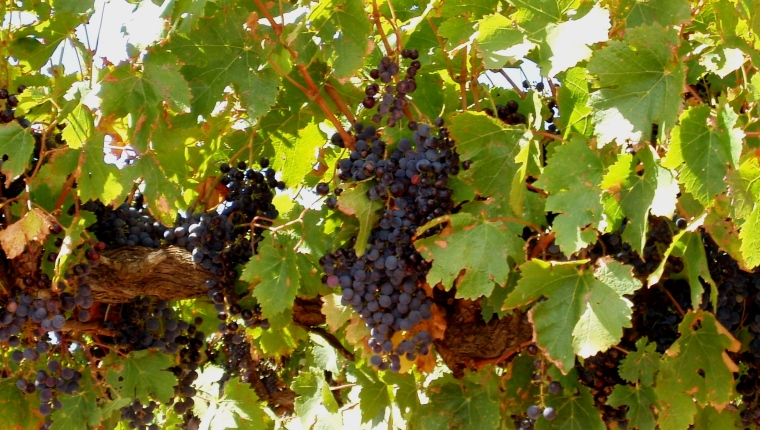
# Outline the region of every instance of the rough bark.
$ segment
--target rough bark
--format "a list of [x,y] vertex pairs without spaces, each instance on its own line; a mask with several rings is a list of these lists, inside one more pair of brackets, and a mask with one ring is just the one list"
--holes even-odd
[[480,315],[480,308],[476,303],[468,301],[457,301],[453,310],[446,318],[447,325],[443,339],[435,341],[436,350],[457,378],[463,377],[465,369],[475,370],[485,364],[497,364],[509,357],[531,342],[533,334],[533,330],[525,314],[518,311],[506,315],[500,319],[493,319],[486,323]]
[[[209,272],[193,263],[189,253],[182,248],[174,247],[156,249],[134,247],[103,251],[99,265],[93,268],[88,278],[94,299],[103,303],[124,303],[141,296],[150,296],[168,300],[177,300],[206,296],[204,281],[212,276]],[[529,343],[532,338],[532,328],[523,313],[515,312],[500,319],[494,319],[486,323],[480,315],[480,308],[477,302],[458,300],[448,307],[444,339],[435,341],[436,350],[457,377],[461,377],[465,369],[475,369],[487,363],[499,363]],[[325,323],[321,298],[297,298],[293,307],[293,319],[295,323],[324,337],[348,359],[354,357],[334,336],[319,326]],[[288,392],[285,399],[271,399],[274,404],[293,405]]]

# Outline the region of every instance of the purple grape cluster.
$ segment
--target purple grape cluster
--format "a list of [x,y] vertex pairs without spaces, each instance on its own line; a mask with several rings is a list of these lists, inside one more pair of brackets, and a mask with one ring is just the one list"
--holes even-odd
[[157,406],[156,402],[150,401],[147,405],[143,405],[139,399],[135,399],[130,405],[126,406],[121,409],[121,420],[128,422],[130,428],[142,430],[158,430],[159,426],[153,423],[155,416],[155,410]]
[[385,116],[389,116],[386,123],[390,127],[394,127],[397,121],[404,117],[404,110],[409,104],[407,96],[416,90],[415,76],[422,64],[417,60],[419,54],[416,50],[404,49],[401,53],[401,58],[412,60],[410,65],[406,70],[404,79],[394,79],[401,72],[401,67],[398,62],[394,62],[389,56],[382,57],[377,68],[370,71],[371,79],[379,80],[383,87],[381,92],[381,85],[375,82],[368,85],[365,89],[365,97],[361,105],[370,110],[377,105],[377,112],[372,118],[373,122],[380,123]]
[[[42,416],[49,416],[55,408],[57,410],[62,408],[62,404],[58,399],[58,394],[63,393],[71,395],[78,393],[80,389],[79,382],[82,376],[80,372],[72,368],[62,366],[61,362],[56,359],[49,359],[46,370],[41,369],[37,371],[35,380],[33,382],[22,377],[16,381],[16,387],[29,396],[37,391],[40,403],[38,410]],[[45,424],[49,426],[50,421]]]
[[515,125],[522,124],[527,125],[527,119],[524,114],[518,112],[519,106],[518,102],[514,100],[509,100],[506,105],[496,104],[496,113],[490,108],[484,108],[483,112],[492,117],[497,116],[501,121],[508,125]]
[[156,248],[160,246],[166,227],[151,217],[143,203],[143,196],[139,194],[133,199],[133,204],[123,203],[115,208],[108,207],[98,201],[90,201],[82,205],[82,209],[93,212],[97,216],[97,221],[87,229],[94,233],[99,240],[105,243],[110,247],[137,246]]
[[360,314],[371,331],[369,345],[375,354],[369,361],[380,369],[400,370],[400,356],[411,360],[428,353],[432,342],[431,334],[423,330],[395,345],[391,340],[396,331],[411,332],[420,322],[431,318],[433,301],[421,287],[430,266],[413,247],[412,240],[418,227],[435,218],[449,213],[454,207],[451,190],[448,186],[448,177],[459,173],[459,158],[446,129],[441,127],[436,135],[428,124],[419,124],[411,139],[401,138],[396,148],[389,151],[374,127],[356,124],[353,130],[357,132],[355,147],[348,158],[339,162],[339,178],[343,181],[361,181],[372,179],[375,184],[368,192],[368,199],[385,201],[386,206],[379,224],[371,232],[366,251],[359,257],[353,249],[339,249],[322,257],[320,261],[324,274],[323,280],[329,287],[341,287],[343,305],[350,306]]
[[214,304],[220,320],[219,329],[221,333],[233,332],[237,331],[237,322],[233,321],[227,322],[229,316],[242,316],[246,326],[257,324],[268,325],[258,318],[260,311],[257,307],[244,310],[238,303],[240,298],[233,288],[238,274],[235,267],[248,261],[254,253],[264,231],[263,227],[250,227],[255,217],[260,217],[258,224],[265,225],[278,216],[278,212],[272,203],[276,189],[283,189],[285,184],[276,179],[274,170],[269,168],[269,160],[265,158],[260,161],[262,170],[258,171],[248,167],[245,162],[239,162],[236,168],[224,163],[220,169],[224,175],[220,182],[227,188],[228,193],[217,211],[193,215],[183,220],[174,228],[165,231],[164,238],[167,244],[180,246],[190,251],[194,262],[209,271],[215,277],[205,280],[208,296]]

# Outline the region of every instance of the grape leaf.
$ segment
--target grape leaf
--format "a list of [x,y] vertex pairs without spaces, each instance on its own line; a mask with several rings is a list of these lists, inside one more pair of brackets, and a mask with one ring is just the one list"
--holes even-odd
[[76,27],[87,21],[88,17],[63,12],[50,15],[48,8],[49,20],[41,16],[39,21],[35,20],[35,25],[25,25],[14,31],[12,42],[9,47],[11,55],[29,67],[22,67],[28,72],[41,69],[62,43],[66,41],[74,43],[77,48],[84,48],[76,37],[72,37]]
[[474,20],[486,15],[493,13],[497,8],[499,2],[496,0],[469,0],[466,2],[442,2],[439,7],[441,16],[446,17],[469,15]]
[[166,369],[174,364],[170,356],[146,350],[132,352],[124,357],[118,357],[114,354],[109,355],[105,360],[106,372],[106,380],[122,397],[145,399],[150,395],[162,402],[168,402],[173,395],[173,387],[177,382],[177,378]]
[[587,60],[592,56],[592,51],[589,46],[599,42],[608,41],[608,33],[611,27],[610,12],[597,4],[582,17],[576,17],[572,20],[556,24],[549,24],[546,28],[546,37],[541,48],[541,59],[540,66],[545,70],[548,77],[552,77],[583,61]]
[[743,255],[745,261],[748,267],[753,268],[760,265],[760,211],[754,210],[743,224],[739,234],[739,237],[742,241],[740,249]]
[[421,406],[409,424],[409,428],[429,430],[459,428],[488,429],[497,428],[500,420],[500,413],[499,402],[493,389],[488,389],[489,385],[493,386],[497,378],[485,378],[483,385],[477,385],[466,381],[462,382],[454,381],[450,378],[441,378],[431,385],[428,396],[430,400],[427,404]]
[[657,398],[652,387],[643,385],[635,387],[624,385],[616,385],[608,399],[607,404],[614,407],[619,407],[625,405],[629,407],[626,416],[630,421],[630,425],[635,428],[642,430],[655,430],[655,418],[650,406],[656,403]]
[[690,193],[703,205],[709,205],[716,195],[725,191],[728,166],[737,167],[742,144],[743,132],[735,127],[738,116],[727,106],[720,110],[715,127],[707,126],[711,111],[710,107],[705,105],[688,109],[680,118],[680,125],[674,130],[669,152],[663,161],[663,166],[679,170],[679,180]]
[[630,0],[632,6],[625,17],[625,23],[628,28],[657,23],[664,27],[670,25],[678,25],[691,19],[691,9],[688,0],[650,0],[646,1]]
[[520,264],[524,257],[524,242],[519,236],[522,232],[522,226],[515,227],[516,224],[479,218],[467,213],[462,213],[438,218],[419,229],[418,234],[434,226],[446,225],[442,233],[415,242],[415,246],[425,259],[433,263],[426,280],[430,285],[443,284],[445,290],[451,289],[457,280],[457,298],[474,299],[482,296],[490,296],[495,284],[505,286],[509,270],[506,260],[510,257]]
[[245,266],[239,279],[252,284],[252,294],[257,300],[261,307],[261,313],[264,318],[271,318],[287,309],[291,308],[300,284],[300,275],[296,262],[295,252],[287,241],[279,239],[279,234],[273,241],[266,240],[259,244],[259,251]]
[[29,131],[23,128],[15,120],[13,122],[0,126],[0,155],[7,155],[8,159],[4,161],[0,162],[0,169],[6,177],[5,186],[8,187],[12,181],[26,171],[35,145],[35,141]]
[[600,412],[594,405],[594,400],[587,387],[579,387],[577,395],[563,396],[551,400],[550,406],[554,407],[557,412],[557,416],[554,420],[550,421],[543,419],[536,420],[535,430],[551,430],[555,429],[580,430],[604,430],[606,427],[602,421]]
[[257,327],[252,331],[253,335],[253,344],[263,352],[266,356],[277,357],[291,354],[302,340],[308,339],[307,332],[302,328],[294,324],[292,320],[292,314],[290,310],[286,310],[272,318],[267,319],[271,327],[267,329]]
[[622,359],[618,370],[620,377],[631,383],[636,383],[640,381],[642,384],[650,386],[654,383],[654,379],[659,367],[661,355],[656,352],[656,343],[651,343],[647,344],[648,341],[646,337],[639,339],[636,343],[636,350],[631,351]]
[[241,382],[239,378],[232,378],[224,385],[224,395],[220,398],[206,395],[203,399],[209,399],[208,408],[201,417],[199,428],[205,430],[219,428],[235,428],[256,430],[270,428],[271,420],[262,408],[262,403],[250,385]]
[[498,69],[503,67],[507,64],[511,64],[522,60],[530,51],[535,45],[527,40],[524,34],[519,30],[510,28],[510,20],[501,14],[494,14],[485,17],[478,22],[478,29],[475,39],[477,43],[476,46],[479,54],[483,59],[486,68],[491,69]]
[[603,261],[596,278],[588,271],[582,272],[577,269],[586,261],[561,263],[552,263],[534,259],[519,266],[523,277],[519,280],[515,289],[506,299],[504,308],[514,308],[526,305],[543,297],[548,299],[534,305],[531,315],[534,323],[537,342],[560,369],[567,372],[573,367],[576,353],[586,357],[615,345],[622,335],[622,328],[630,326],[631,303],[621,297],[637,288],[631,272],[619,263]]
[[258,41],[253,32],[249,32],[244,25],[250,17],[250,12],[240,5],[234,5],[229,7],[213,9],[214,16],[205,16],[199,19],[197,27],[185,34],[174,33],[166,48],[176,55],[184,66],[180,70],[189,84],[192,96],[191,100],[193,113],[200,115],[206,115],[212,112],[217,103],[225,97],[225,88],[231,86],[240,97],[241,102],[251,118],[257,118],[266,113],[275,101],[281,80],[279,75],[270,67],[263,67],[267,61],[269,44]]
[[578,7],[582,3],[578,0],[509,0],[510,3],[517,7],[517,11],[513,16],[520,26],[528,31],[533,38],[534,33],[538,33],[544,30],[549,24],[553,24],[562,21],[566,17],[567,12]]
[[737,352],[741,344],[718,322],[712,314],[702,311],[687,313],[679,326],[680,337],[666,352],[660,366],[655,391],[659,400],[659,425],[664,430],[684,428],[693,422],[697,409],[694,399],[700,405],[724,406],[732,399],[734,380],[732,373],[739,370],[729,357],[726,350]]
[[555,120],[557,125],[566,139],[573,131],[590,138],[593,130],[592,117],[592,109],[587,105],[590,97],[589,87],[585,68],[576,67],[570,69],[564,74],[563,85],[558,88],[557,102],[559,110],[564,113]]
[[[641,254],[646,241],[646,237],[649,215],[658,216],[672,216],[676,208],[677,197],[680,190],[677,182],[672,172],[658,165],[650,148],[645,146],[637,152],[635,157],[625,154],[619,156],[616,164],[612,166],[602,182],[602,187],[610,191],[615,201],[607,201],[607,212],[613,220],[621,220],[625,217],[629,219],[622,236],[623,240],[631,244],[631,248]],[[643,173],[638,171],[637,167],[639,163],[644,166]]]
[[557,148],[548,160],[548,164],[539,180],[533,184],[551,194],[546,201],[546,210],[561,214],[554,220],[553,228],[556,232],[556,244],[567,254],[574,253],[594,239],[583,235],[581,230],[589,225],[595,229],[602,219],[603,207],[600,200],[601,191],[599,187],[602,177],[603,166],[602,161],[586,144],[583,138],[577,138]]
[[746,219],[755,211],[756,203],[760,201],[760,160],[754,157],[750,157],[740,164],[736,170],[732,169],[728,172],[727,180],[729,193],[732,197],[731,202],[731,209],[735,217]]
[[366,250],[371,231],[381,216],[379,212],[383,205],[381,201],[371,201],[366,195],[367,191],[374,185],[368,182],[363,182],[358,184],[353,188],[347,189],[342,193],[338,202],[338,209],[348,215],[354,215],[358,218],[360,226],[356,242],[355,249],[357,256],[363,255]]
[[329,0],[317,2],[312,10],[308,18],[316,32],[316,36],[322,40],[328,64],[332,67],[334,75],[341,78],[348,78],[363,65],[363,60],[369,48],[369,38],[372,30],[372,26],[364,10],[364,3],[360,0]]
[[694,423],[694,429],[720,429],[739,428],[737,421],[737,414],[729,408],[724,408],[720,411],[713,407],[708,406],[703,408],[698,408]]
[[393,401],[390,394],[393,390],[386,383],[378,379],[374,371],[370,372],[366,372],[359,370],[355,375],[361,388],[359,395],[359,406],[361,410],[362,422],[365,423],[378,419],[382,420],[387,409],[393,405]]
[[0,244],[5,252],[7,258],[12,259],[22,254],[28,243],[35,241],[39,243],[44,243],[49,233],[49,228],[52,226],[50,217],[43,211],[37,208],[35,208],[25,214],[22,219],[8,226],[4,230],[0,230]]
[[53,412],[52,417],[53,423],[50,427],[51,430],[87,430],[92,426],[96,426],[100,420],[100,410],[97,406],[97,399],[91,387],[73,396],[62,396],[60,400],[62,408]]
[[272,136],[272,142],[276,154],[275,158],[271,160],[273,168],[282,172],[281,180],[291,187],[295,187],[302,182],[305,176],[311,172],[317,161],[315,155],[317,149],[326,141],[316,122],[312,122],[298,130],[295,136],[291,135],[285,129],[280,129],[276,136]]
[[332,428],[341,428],[341,416],[336,414],[338,411],[338,406],[329,387],[323,378],[319,373],[311,372],[302,372],[295,378],[291,387],[299,396],[295,401],[295,411],[302,425],[306,428],[311,428],[316,423],[323,426],[327,424],[338,425]]
[[23,430],[27,429],[38,428],[42,423],[42,418],[32,412],[39,404],[37,399],[26,395],[16,387],[15,383],[18,378],[0,378],[0,408],[3,412],[0,416],[0,427],[11,430]]
[[598,76],[601,89],[591,95],[590,104],[595,109],[594,122],[599,145],[604,145],[616,139],[620,145],[626,140],[639,141],[650,137],[653,124],[658,124],[659,138],[664,139],[675,124],[681,104],[681,92],[685,77],[684,67],[681,62],[673,53],[678,47],[679,41],[676,29],[654,25],[636,27],[626,32],[624,41],[613,40],[594,54],[588,65],[589,72]]
[[77,181],[77,193],[82,201],[93,200],[99,200],[105,204],[109,204],[122,199],[130,189],[125,188],[121,171],[116,166],[104,163],[103,144],[102,146],[103,134],[97,133],[84,145],[84,160],[81,173]]
[[529,131],[506,126],[497,119],[491,118],[481,113],[466,112],[453,116],[449,129],[452,137],[457,143],[457,147],[462,160],[470,160],[478,167],[460,173],[460,179],[465,183],[473,186],[478,194],[482,196],[490,196],[509,189],[512,179],[520,166],[514,161],[522,146],[527,145],[532,135]]

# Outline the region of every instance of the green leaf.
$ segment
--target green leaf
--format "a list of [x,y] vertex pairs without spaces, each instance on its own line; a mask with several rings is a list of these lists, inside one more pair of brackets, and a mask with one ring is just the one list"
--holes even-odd
[[426,279],[430,285],[443,284],[446,291],[454,287],[454,281],[458,279],[456,298],[474,299],[482,296],[490,296],[495,284],[505,286],[510,269],[507,263],[509,256],[519,264],[524,258],[524,242],[519,236],[522,232],[522,225],[515,228],[516,224],[479,218],[467,213],[462,213],[439,218],[420,228],[419,233],[429,228],[446,224],[444,232],[415,242],[415,246],[425,259],[433,263]]
[[176,377],[166,369],[174,364],[170,356],[146,350],[132,352],[124,357],[118,357],[112,353],[106,360],[107,371],[106,380],[122,397],[145,399],[150,395],[162,402],[168,402],[173,395],[173,387],[177,382]]
[[275,101],[281,81],[280,77],[271,67],[263,67],[267,61],[268,54],[263,47],[271,46],[253,38],[244,25],[250,16],[250,12],[240,5],[234,5],[229,7],[215,9],[212,16],[206,16],[198,20],[198,27],[186,34],[176,33],[165,47],[178,57],[183,65],[181,72],[189,84],[192,96],[192,112],[203,116],[210,114],[218,102],[225,98],[225,88],[230,86],[235,90],[248,114],[252,118],[256,118],[268,112],[270,107]]
[[54,421],[50,430],[85,430],[99,426],[101,419],[101,411],[97,406],[97,398],[93,389],[91,378],[85,376],[79,383],[81,388],[80,392],[74,395],[68,396],[61,396],[59,399],[63,407],[58,410],[54,410],[50,418]]
[[498,69],[503,67],[507,64],[512,64],[522,60],[530,51],[535,46],[532,42],[528,41],[525,35],[519,30],[510,28],[510,20],[501,14],[494,14],[485,17],[478,22],[478,30],[475,38],[479,55],[483,58],[486,69]]
[[691,19],[691,8],[688,0],[652,0],[646,1],[632,0],[633,5],[625,18],[626,27],[628,28],[657,23],[664,27],[671,25],[678,25]]
[[546,201],[546,210],[561,214],[554,220],[553,228],[556,232],[556,244],[568,255],[577,251],[595,239],[582,234],[581,230],[588,226],[596,228],[602,219],[603,207],[600,200],[601,191],[598,186],[602,179],[603,161],[586,144],[584,139],[578,138],[558,147],[548,161],[544,172],[534,186],[541,188],[551,194]]
[[503,307],[512,308],[524,306],[543,297],[548,299],[533,306],[532,315],[538,344],[544,349],[554,364],[566,373],[572,368],[576,354],[586,357],[605,350],[619,341],[624,327],[630,327],[631,303],[622,297],[638,288],[630,270],[616,262],[601,261],[600,269],[596,272],[597,280],[589,271],[581,272],[577,267],[585,262],[553,263],[535,259],[523,264],[520,269],[523,276],[505,302]]
[[[473,384],[467,381],[463,383],[455,382],[446,382],[440,385],[431,385],[429,397],[430,402],[420,407],[418,412],[413,416],[410,428],[415,429],[419,428],[429,430],[459,428],[486,429],[498,428],[501,414],[498,400],[494,393],[485,386]],[[491,377],[484,380],[492,385],[498,379]],[[447,377],[444,381],[451,381]]]
[[281,180],[285,182],[289,187],[295,187],[303,181],[304,177],[310,173],[317,161],[316,156],[317,149],[321,147],[326,140],[318,125],[314,122],[310,122],[302,128],[298,130],[296,135],[291,135],[285,130],[281,130],[277,137],[273,137],[272,142],[276,155],[272,160],[273,168],[282,172]]
[[650,386],[654,383],[654,379],[656,374],[659,369],[661,355],[656,352],[656,343],[649,343],[646,337],[639,339],[636,343],[636,350],[631,351],[622,359],[618,370],[620,377],[631,383],[640,382],[645,385]]
[[751,268],[757,267],[760,263],[760,211],[754,210],[743,224],[738,237],[742,240],[740,249],[747,265]]
[[262,351],[265,356],[278,357],[291,354],[297,347],[301,341],[309,339],[306,331],[293,323],[291,310],[287,310],[268,320],[271,327],[268,329],[256,328],[252,331],[254,339],[253,344]]
[[746,220],[755,210],[758,201],[760,203],[760,160],[754,157],[751,157],[742,162],[736,170],[729,170],[727,178],[729,195],[732,195],[731,207],[734,217]]
[[460,173],[460,179],[467,184],[472,185],[481,196],[489,196],[502,192],[506,193],[510,189],[513,176],[518,172],[519,164],[514,161],[522,146],[527,145],[532,135],[528,130],[506,126],[500,121],[480,113],[466,112],[453,116],[449,129],[452,137],[457,143],[457,147],[462,160],[471,160],[476,167]]
[[1,172],[6,176],[5,187],[9,186],[11,182],[27,170],[35,144],[35,141],[29,131],[24,129],[15,120],[13,122],[0,126],[0,155],[7,155],[8,159],[0,163]]
[[355,216],[359,221],[359,231],[354,249],[355,249],[357,256],[363,255],[366,250],[372,228],[374,228],[381,216],[379,211],[383,206],[382,202],[369,200],[366,194],[368,190],[375,185],[367,181],[358,184],[353,188],[347,189],[343,192],[338,200],[338,209],[345,214]]
[[660,366],[655,391],[659,400],[659,423],[662,430],[681,429],[693,423],[697,409],[696,404],[705,405],[723,406],[733,399],[733,390],[734,380],[732,372],[737,372],[738,368],[728,356],[726,350],[737,352],[741,344],[710,314],[703,311],[687,313],[678,328],[681,335],[665,354]]
[[558,108],[564,113],[555,120],[559,128],[563,133],[563,135],[566,139],[572,132],[578,133],[590,139],[593,130],[592,117],[592,109],[587,105],[590,97],[590,93],[587,78],[587,73],[585,68],[576,67],[568,70],[565,74],[563,80],[563,85],[557,89],[558,93],[557,100]]
[[[232,429],[232,428],[256,430],[270,428],[271,420],[262,408],[262,403],[249,384],[241,382],[239,378],[232,378],[224,385],[224,395],[220,398],[212,397],[205,413],[201,417],[199,428],[205,430],[219,428]],[[204,398],[208,398],[208,395],[214,392],[205,394]]]
[[606,144],[616,139],[620,145],[626,140],[649,140],[652,130],[652,124],[659,124],[659,138],[664,139],[675,124],[681,105],[681,93],[685,77],[683,63],[672,54],[679,46],[678,32],[671,27],[665,28],[655,25],[637,27],[626,32],[624,41],[609,41],[607,46],[596,52],[588,64],[589,72],[598,76],[601,89],[591,95],[590,105],[595,109],[594,122],[599,145]]
[[532,34],[542,32],[548,25],[560,22],[567,16],[567,12],[576,8],[581,2],[578,0],[512,0],[508,1],[518,9],[514,16],[519,25]]
[[485,15],[493,13],[497,8],[498,4],[498,0],[469,0],[466,2],[443,2],[440,6],[440,14],[444,17],[448,17],[468,15],[471,19],[475,20]]
[[[602,186],[610,191],[612,200],[607,201],[607,212],[613,220],[621,220],[625,217],[628,221],[622,236],[624,241],[631,244],[631,248],[641,254],[643,250],[646,240],[649,215],[671,217],[676,208],[677,198],[680,191],[678,184],[672,172],[658,165],[650,148],[645,146],[637,152],[635,158],[627,154],[620,155],[615,165],[610,168],[608,173],[604,178]],[[638,170],[639,162],[643,167],[643,173]]]
[[21,430],[37,428],[43,423],[42,418],[32,412],[39,404],[37,399],[30,396],[26,395],[16,387],[15,383],[18,378],[2,378],[0,381],[0,408],[3,412],[0,416],[0,427],[11,430]]
[[578,395],[564,396],[551,400],[550,406],[554,407],[557,412],[556,418],[551,421],[540,419],[536,421],[535,430],[604,430],[606,427],[602,421],[600,412],[594,405],[594,400],[587,387],[579,387]]
[[611,25],[609,11],[596,4],[588,13],[581,17],[576,17],[572,20],[556,24],[549,24],[546,28],[545,46],[542,46],[541,53],[542,60],[540,66],[545,70],[548,77],[552,77],[574,66],[582,61],[588,60],[592,56],[592,51],[589,46],[599,42],[608,41],[608,35]]
[[291,387],[299,396],[295,401],[295,411],[302,425],[306,428],[310,428],[314,425],[322,426],[332,424],[340,428],[342,422],[340,415],[335,414],[337,411],[337,405],[328,385],[320,374],[313,372],[305,372],[300,374],[295,378]]
[[369,49],[369,42],[373,27],[368,18],[368,14],[364,11],[365,3],[360,0],[326,0],[317,3],[308,18],[316,32],[316,36],[320,38],[323,43],[328,64],[332,67],[335,76],[345,78],[352,76],[363,64],[363,60]]
[[144,59],[144,72],[142,78],[145,83],[149,85],[158,100],[168,102],[171,107],[176,111],[182,111],[190,107],[190,90],[188,85],[181,73],[178,64],[178,59],[172,54],[165,52],[149,52]]
[[728,408],[724,408],[720,411],[713,407],[703,407],[698,409],[694,422],[694,429],[720,429],[739,428],[737,421],[738,417],[734,410]]
[[362,422],[365,423],[384,418],[387,409],[393,405],[393,400],[390,395],[392,391],[392,387],[390,387],[384,382],[378,379],[374,371],[368,372],[364,372],[360,370],[356,373],[357,381],[360,385],[361,389],[359,393],[359,406],[361,410]]
[[28,25],[14,32],[9,48],[11,55],[22,62],[26,67],[21,67],[28,72],[41,69],[63,42],[68,41],[76,44],[78,49],[83,46],[73,36],[76,27],[88,20],[87,16],[75,15],[71,13],[55,13],[48,19],[41,19],[36,21],[36,25]]
[[252,287],[253,295],[261,306],[261,313],[264,318],[269,318],[291,308],[300,284],[300,276],[296,262],[295,252],[289,244],[278,238],[282,235],[277,235],[274,245],[272,241],[266,240],[259,244],[259,252],[245,266],[241,275],[240,279],[255,285]]
[[616,385],[608,399],[607,404],[614,407],[619,407],[625,405],[629,407],[626,416],[630,421],[630,425],[635,428],[642,430],[655,430],[655,417],[650,407],[657,402],[657,398],[652,387],[648,386],[643,386],[633,387],[625,385]]
[[123,176],[120,170],[115,166],[104,162],[103,146],[102,143],[103,135],[98,133],[86,143],[83,150],[84,154],[84,161],[81,173],[77,181],[77,193],[82,201],[93,200],[99,200],[105,204],[109,204],[114,202],[123,200],[130,188],[126,188],[123,182]]
[[714,127],[707,125],[711,112],[710,107],[706,105],[688,109],[680,118],[680,124],[674,131],[670,148],[663,162],[663,166],[675,169],[679,172],[679,179],[685,189],[704,205],[709,205],[716,195],[725,191],[728,166],[736,167],[738,163],[738,156],[741,151],[743,132],[735,127],[738,116],[727,106],[721,109]]

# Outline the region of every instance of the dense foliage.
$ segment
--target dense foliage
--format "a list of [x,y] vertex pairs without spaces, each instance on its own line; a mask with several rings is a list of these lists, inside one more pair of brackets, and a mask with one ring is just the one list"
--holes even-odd
[[[0,1],[0,54],[0,213],[0,427],[12,429],[163,428],[373,428],[670,429],[760,428],[760,125],[760,19],[756,0],[430,0],[235,1],[227,0],[130,1],[138,12],[155,11],[149,22],[126,24],[128,60],[114,64],[102,58],[81,29],[104,3],[96,0]],[[76,54],[78,70],[60,64],[61,46]],[[531,63],[541,76],[521,73]]]

